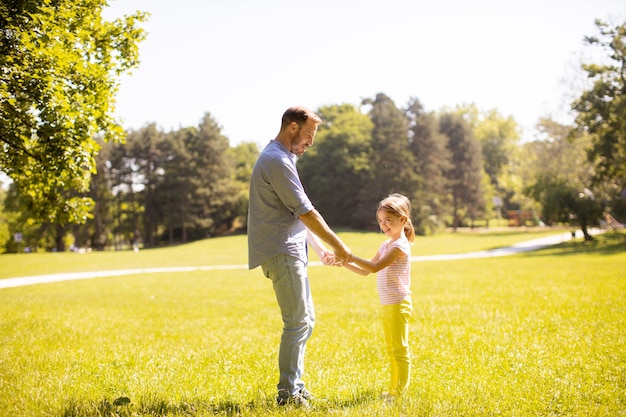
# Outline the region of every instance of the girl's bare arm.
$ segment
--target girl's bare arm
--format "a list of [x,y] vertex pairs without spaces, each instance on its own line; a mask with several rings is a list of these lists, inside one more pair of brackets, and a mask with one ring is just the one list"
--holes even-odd
[[398,248],[394,246],[386,255],[379,259],[375,256],[371,261],[359,257],[353,254],[352,257],[352,263],[369,273],[375,273],[388,266],[395,260],[405,254]]

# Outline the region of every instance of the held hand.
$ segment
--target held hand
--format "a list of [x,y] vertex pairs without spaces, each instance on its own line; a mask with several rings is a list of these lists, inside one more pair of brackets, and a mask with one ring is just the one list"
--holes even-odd
[[348,247],[343,244],[340,248],[336,248],[334,254],[335,257],[337,261],[338,262],[342,264],[351,262],[352,258],[352,256],[351,252]]
[[337,259],[333,253],[328,251],[323,251],[322,254],[322,263],[327,266],[331,266],[342,267],[343,263],[337,260]]
[[324,250],[321,252],[322,258],[322,260],[321,258],[323,264],[328,266],[336,264],[336,260],[335,255],[331,252]]

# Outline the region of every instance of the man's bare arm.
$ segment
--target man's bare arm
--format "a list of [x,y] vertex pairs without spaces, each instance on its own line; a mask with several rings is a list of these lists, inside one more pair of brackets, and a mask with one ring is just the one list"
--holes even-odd
[[314,209],[304,214],[299,217],[299,218],[309,230],[329,245],[334,249],[337,260],[341,262],[349,262],[351,258],[351,251],[330,228],[319,212]]

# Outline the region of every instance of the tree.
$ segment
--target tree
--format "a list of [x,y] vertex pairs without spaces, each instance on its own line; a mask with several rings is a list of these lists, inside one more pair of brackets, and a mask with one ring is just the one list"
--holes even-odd
[[146,247],[155,247],[155,235],[158,229],[160,199],[156,190],[163,177],[164,165],[170,155],[167,151],[168,136],[158,128],[155,123],[150,123],[139,130],[129,132],[126,144],[120,145],[119,151],[123,153],[128,176],[127,185],[123,190],[126,211],[119,211],[125,221],[122,232],[130,244],[136,244],[141,239]]
[[518,143],[520,139],[519,127],[515,121],[511,116],[505,118],[496,109],[480,112],[473,103],[472,105],[459,107],[459,110],[469,122],[474,134],[474,136],[481,146],[484,169],[488,175],[493,185],[497,188],[501,188],[501,179],[510,161],[510,157]]
[[532,198],[538,203],[542,221],[549,225],[561,223],[570,224],[579,224],[586,240],[592,239],[587,228],[598,223],[603,211],[602,201],[604,194],[601,187],[592,188],[593,167],[586,157],[587,150],[591,147],[591,138],[587,133],[577,131],[571,126],[563,125],[550,119],[541,119],[537,127],[545,139],[524,144],[524,153],[528,156],[529,181],[526,186],[525,194]]
[[314,205],[331,225],[348,227],[363,228],[370,226],[376,204],[372,206],[370,189],[371,167],[370,162],[371,136],[373,125],[368,116],[363,114],[351,104],[323,106],[317,111],[323,120],[313,146],[298,161],[298,169],[301,180]]
[[247,228],[247,219],[249,187],[250,180],[253,167],[259,154],[259,150],[256,143],[248,143],[244,142],[239,144],[233,148],[229,148],[228,152],[230,160],[234,161],[234,185],[238,190],[236,199],[233,202],[234,228]]
[[[5,251],[9,253],[17,253],[27,248],[36,248],[45,245],[41,231],[43,227],[41,223],[35,223],[31,221],[32,214],[29,210],[29,205],[16,189],[15,183],[11,183],[7,191],[3,202],[4,210],[4,215],[9,232],[10,239],[5,242]],[[19,240],[13,239],[17,235],[21,236]]]
[[481,186],[483,169],[480,145],[474,137],[470,126],[460,113],[443,113],[440,118],[440,132],[448,137],[448,148],[451,155],[452,167],[446,172],[452,203],[453,228],[455,229],[460,226],[464,218],[469,215],[473,220],[484,210],[484,201]]
[[107,0],[61,0],[47,1],[25,0],[5,0],[0,5],[0,147],[0,169],[12,179],[23,197],[29,199],[33,217],[43,222],[78,223],[87,221],[93,200],[78,194],[88,191],[90,177],[95,171],[95,155],[100,147],[94,136],[99,133],[106,140],[120,141],[123,137],[122,129],[113,117],[114,99],[118,84],[117,77],[138,64],[138,44],[144,37],[144,31],[136,26],[146,18],[146,14],[139,13],[109,22],[100,17]]
[[210,113],[206,113],[201,120],[196,134],[188,137],[188,142],[184,144],[190,158],[188,161],[192,175],[186,178],[191,188],[189,216],[186,220],[196,234],[196,238],[203,238],[212,236],[229,229],[233,221],[239,214],[232,209],[238,204],[239,196],[238,190],[234,183],[235,171],[235,162],[230,159],[228,138],[221,133],[221,128],[212,117]]
[[427,113],[417,98],[412,98],[409,102],[405,114],[409,121],[409,149],[414,156],[415,170],[420,181],[418,189],[412,198],[413,208],[413,222],[417,234],[425,234],[434,232],[438,225],[434,218],[440,218],[447,213],[446,195],[447,183],[445,173],[451,168],[450,153],[447,147],[447,137],[440,132],[437,117],[433,112]]
[[149,244],[155,246],[158,232],[158,226],[162,226],[167,232],[167,239],[170,244],[174,244],[177,230],[181,232],[181,240],[186,242],[187,236],[186,219],[191,208],[190,199],[194,190],[189,178],[193,176],[193,171],[189,153],[186,148],[186,144],[192,141],[197,132],[197,127],[188,127],[169,132],[166,136],[167,140],[162,143],[163,162],[161,175],[155,186],[155,192],[154,207],[145,210],[155,213],[156,220],[153,227],[149,230],[145,229],[146,236],[150,236]]
[[236,146],[228,149],[229,157],[235,164],[235,172],[234,179],[238,182],[242,184],[247,188],[251,177],[253,167],[259,155],[259,150],[256,143],[248,142],[242,142]]
[[104,143],[96,156],[96,172],[90,183],[90,189],[88,196],[93,199],[94,203],[93,217],[83,224],[77,224],[72,226],[72,232],[75,238],[74,245],[79,248],[92,248],[98,250],[104,250],[109,243],[110,245],[111,229],[113,223],[112,212],[114,205],[114,198],[111,187],[110,168],[110,154],[114,144],[110,142]]
[[576,123],[579,131],[583,131],[592,135],[593,143],[588,155],[596,170],[594,177],[596,183],[603,180],[619,178],[623,190],[626,173],[626,22],[614,25],[607,24],[599,19],[594,22],[600,33],[599,37],[591,36],[585,37],[585,43],[591,46],[599,47],[608,56],[605,64],[583,64],[582,68],[587,74],[592,84],[590,88],[586,91],[572,104],[572,108],[577,112]]
[[520,138],[519,126],[511,116],[505,118],[495,109],[480,112],[474,104],[459,106],[458,110],[470,124],[475,138],[480,144],[484,169],[490,183],[483,182],[483,189],[485,193],[485,203],[488,208],[487,214],[497,207],[499,217],[501,210],[508,210],[515,204],[511,201],[515,191],[511,181],[511,171]]
[[419,187],[420,179],[416,171],[414,157],[409,148],[409,122],[404,112],[396,107],[395,103],[384,94],[380,93],[373,99],[367,99],[362,103],[371,105],[369,115],[374,125],[372,133],[372,146],[370,159],[373,166],[373,177],[368,188],[371,195],[373,208],[383,198],[391,193],[396,192],[409,196],[413,196]]
[[6,191],[3,185],[1,180],[0,182],[0,255],[4,250],[4,249],[8,243],[12,238],[9,234],[9,230],[7,218],[7,215],[4,210],[4,203],[6,196]]

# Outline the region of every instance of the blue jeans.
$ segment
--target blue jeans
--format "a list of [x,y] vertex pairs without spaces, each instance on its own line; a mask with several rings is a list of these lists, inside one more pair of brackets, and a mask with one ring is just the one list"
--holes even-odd
[[284,393],[293,396],[304,388],[304,383],[301,378],[304,370],[304,357],[306,344],[312,333],[315,321],[315,315],[308,277],[306,264],[293,257],[285,255],[278,255],[263,263],[262,269],[265,276],[271,280],[281,312],[283,323],[283,330],[281,338],[279,353],[279,364],[280,378],[277,386],[279,393]]

